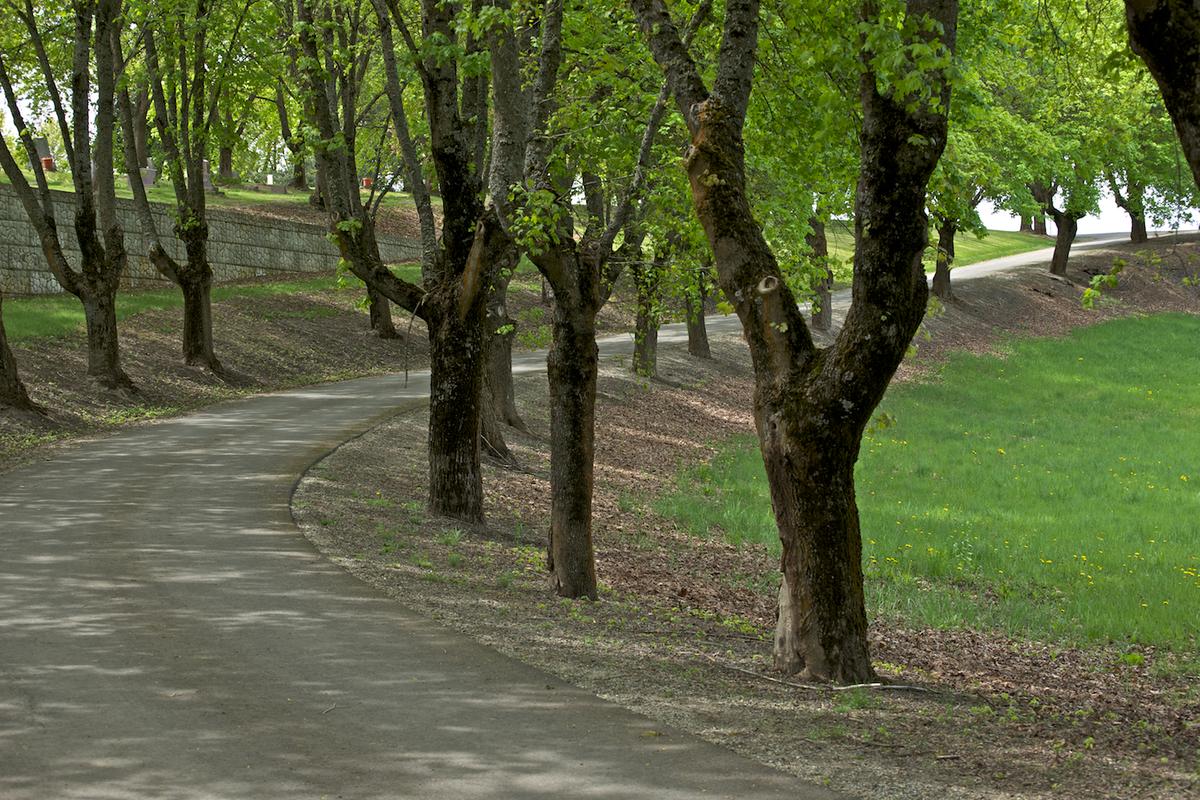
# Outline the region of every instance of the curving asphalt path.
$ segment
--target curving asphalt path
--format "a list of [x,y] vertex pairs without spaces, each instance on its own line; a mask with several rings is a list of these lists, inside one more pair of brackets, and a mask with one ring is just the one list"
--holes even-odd
[[[252,398],[67,448],[49,459],[0,476],[0,798],[7,800],[136,800],[359,798],[713,798],[815,800],[832,794],[627,711],[422,619],[324,560],[295,529],[288,503],[297,476],[329,450],[428,394],[428,374],[414,373],[406,385],[400,376],[371,378]],[[518,373],[543,370],[544,355],[530,354],[514,363]],[[603,341],[605,355],[631,351],[630,336]],[[986,265],[954,271],[957,281],[995,270]],[[661,342],[684,341],[686,334],[676,325],[663,330]],[[1005,269],[1046,260],[1040,253],[1008,260]],[[737,330],[736,318],[717,318],[711,330]]]

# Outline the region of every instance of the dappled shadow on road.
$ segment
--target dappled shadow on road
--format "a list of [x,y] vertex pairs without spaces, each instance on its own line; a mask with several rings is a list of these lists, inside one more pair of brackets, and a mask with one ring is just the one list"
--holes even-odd
[[788,777],[738,761],[726,752],[683,737],[655,735],[650,723],[409,614],[320,558],[292,526],[287,504],[292,480],[314,456],[396,401],[379,395],[379,381],[233,403],[222,410],[117,436],[3,476],[0,497],[0,796],[10,800],[41,798],[380,797],[585,797],[802,796]]

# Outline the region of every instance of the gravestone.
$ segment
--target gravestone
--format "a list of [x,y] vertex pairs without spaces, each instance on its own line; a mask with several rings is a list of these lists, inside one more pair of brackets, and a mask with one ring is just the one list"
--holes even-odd
[[215,186],[211,180],[210,163],[208,160],[202,160],[202,178],[203,188],[206,193],[218,194],[219,190]]

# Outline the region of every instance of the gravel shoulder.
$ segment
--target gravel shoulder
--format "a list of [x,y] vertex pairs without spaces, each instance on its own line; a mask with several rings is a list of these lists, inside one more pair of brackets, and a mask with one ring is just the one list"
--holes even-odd
[[[1115,666],[1118,653],[1101,648],[1071,649],[974,630],[916,630],[895,619],[874,619],[871,638],[877,669],[890,681],[917,689],[840,691],[785,682],[769,672],[770,630],[777,568],[763,548],[735,548],[718,538],[696,538],[654,511],[654,497],[672,488],[680,469],[707,461],[730,436],[751,434],[749,356],[738,336],[714,336],[714,361],[697,361],[670,347],[660,351],[660,378],[649,382],[629,375],[627,360],[605,361],[597,397],[595,532],[602,601],[560,601],[549,590],[543,562],[548,518],[548,412],[544,377],[518,379],[518,402],[532,433],[508,432],[521,469],[486,468],[487,526],[475,531],[425,514],[425,413],[405,413],[340,448],[308,471],[293,496],[293,515],[306,536],[332,560],[402,603],[501,651],[614,701],[808,780],[863,798],[1176,798],[1200,796],[1200,692],[1172,655],[1147,651],[1140,666]],[[1067,282],[1033,269],[964,283],[956,300],[928,320],[898,380],[936,380],[937,365],[952,351],[1001,352],[1013,336],[1054,336],[1113,316],[1168,311],[1200,312],[1200,289],[1190,284],[1200,264],[1196,246],[1156,242],[1150,247],[1116,247],[1075,259]],[[1093,275],[1108,273],[1117,257],[1129,262],[1117,287],[1106,291],[1094,310],[1083,310],[1079,297]]]

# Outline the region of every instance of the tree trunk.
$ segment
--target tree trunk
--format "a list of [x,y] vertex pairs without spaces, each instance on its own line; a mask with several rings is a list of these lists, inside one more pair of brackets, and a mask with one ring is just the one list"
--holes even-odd
[[932,283],[932,293],[942,301],[948,302],[953,299],[950,277],[950,272],[955,256],[955,239],[957,224],[955,220],[943,220],[938,228],[938,244],[935,271]]
[[1033,216],[1021,216],[1019,230],[1021,232],[1032,233],[1034,232],[1033,223]]
[[508,316],[505,302],[508,280],[497,278],[489,291],[487,303],[487,319],[488,351],[486,388],[495,419],[528,434],[528,428],[516,407],[512,368],[512,350],[516,332],[516,321]]
[[1146,219],[1144,215],[1139,215],[1129,211],[1131,220],[1131,226],[1130,241],[1133,243],[1146,243],[1149,239]]
[[183,296],[183,327],[182,348],[185,365],[206,367],[219,376],[224,376],[224,369],[215,354],[212,329],[211,292],[213,274],[207,255],[208,227],[206,222],[176,226],[175,233],[185,244],[186,262],[177,270],[176,281]]
[[1044,236],[1048,236],[1048,230],[1045,216],[1040,214],[1033,217],[1033,233]]
[[438,516],[450,517],[474,524],[483,523],[483,494],[480,458],[483,335],[482,314],[462,321],[453,308],[438,308],[436,298],[428,316],[431,367],[430,388],[429,440],[430,512]]
[[707,335],[705,309],[708,293],[708,265],[704,265],[698,272],[695,295],[689,292],[685,296],[688,342],[688,353],[694,357],[705,359],[713,359]]
[[811,232],[806,237],[806,242],[812,251],[812,256],[823,273],[814,288],[815,292],[812,308],[812,326],[817,331],[829,331],[832,326],[832,289],[834,278],[828,263],[828,243],[824,222],[815,216],[810,219]]
[[[863,587],[861,537],[854,485],[854,464],[858,454],[861,429],[827,425],[829,410],[818,405],[806,408],[803,399],[792,412],[757,414],[762,451],[783,548],[783,569],[774,644],[775,666],[784,672],[848,683],[868,681],[875,677],[867,646],[867,623]],[[807,393],[799,392],[792,398],[804,398]]]
[[31,410],[33,406],[20,379],[16,363],[8,344],[3,319],[3,294],[0,292],[0,406],[7,406],[23,410]]
[[232,181],[236,178],[233,169],[233,148],[231,145],[223,144],[219,147],[218,168],[218,174],[220,179],[226,181]]
[[1077,234],[1079,217],[1072,213],[1055,212],[1054,216],[1057,232],[1050,270],[1051,274],[1066,277],[1070,251]]
[[202,277],[194,278],[189,275],[181,275],[179,284],[183,297],[183,328],[182,347],[184,362],[188,365],[205,367],[219,374],[224,371],[215,354],[212,335],[211,289],[211,277]]
[[289,187],[301,191],[306,191],[308,187],[304,155],[302,150],[298,152],[293,151],[293,175]]
[[117,322],[115,309],[116,287],[101,281],[81,288],[79,295],[85,314],[88,348],[88,376],[105,389],[133,389],[132,381],[120,366]]
[[148,89],[144,87],[139,90],[136,101],[134,120],[134,143],[138,169],[147,168],[149,161],[149,130],[148,115],[151,105],[150,97]]
[[644,377],[653,378],[657,375],[656,364],[657,346],[659,327],[660,277],[663,264],[658,256],[648,265],[635,261],[632,272],[636,288],[636,315],[632,369],[635,374]]
[[370,327],[380,339],[395,339],[400,338],[393,321],[390,301],[380,292],[367,285],[370,320]]
[[1145,62],[1158,85],[1196,182],[1200,187],[1200,103],[1197,96],[1197,87],[1200,83],[1200,11],[1192,0],[1126,0],[1126,12],[1131,47]]
[[552,507],[548,567],[553,574],[556,592],[562,597],[597,599],[591,514],[594,474],[594,409],[598,370],[598,350],[595,339],[594,313],[581,309],[567,309],[564,300],[556,303],[552,346],[547,360],[551,407],[551,485]]

